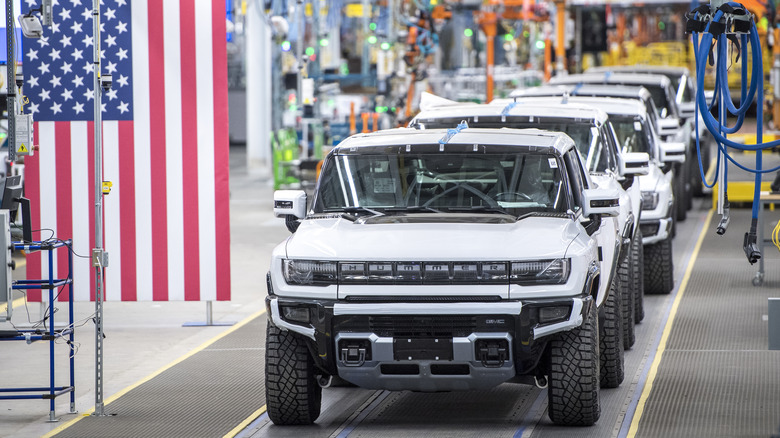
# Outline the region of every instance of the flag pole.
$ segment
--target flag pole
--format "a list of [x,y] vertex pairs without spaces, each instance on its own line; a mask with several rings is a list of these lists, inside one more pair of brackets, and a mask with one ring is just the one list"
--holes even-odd
[[[15,47],[15,34],[13,1],[6,1],[6,26],[7,58],[7,99],[8,129],[7,133],[8,157],[9,162],[15,162],[16,155],[15,138],[15,123],[16,105],[15,100],[16,96],[15,71],[16,58]],[[3,163],[7,169],[7,164]]]
[[96,339],[95,346],[96,350],[95,363],[95,416],[105,416],[103,397],[103,324],[104,280],[103,276],[107,258],[103,248],[103,231],[102,152],[102,137],[101,86],[100,33],[100,0],[93,0],[93,66],[94,88],[94,129],[95,203],[94,207],[95,221],[95,247],[92,251],[92,264],[95,269],[95,283],[96,287],[95,302],[95,311]]

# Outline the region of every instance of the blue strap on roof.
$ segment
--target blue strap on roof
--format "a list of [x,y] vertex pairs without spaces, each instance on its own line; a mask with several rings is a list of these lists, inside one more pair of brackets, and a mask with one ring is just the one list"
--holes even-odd
[[502,110],[501,115],[504,116],[508,115],[511,110],[520,102],[515,101],[510,103]]
[[468,124],[464,121],[461,121],[457,127],[452,129],[448,129],[444,137],[438,141],[440,145],[447,144],[451,139],[453,137],[464,129],[468,128]]
[[576,84],[569,94],[573,96],[577,95],[577,93],[584,85],[585,84],[581,82],[577,84]]

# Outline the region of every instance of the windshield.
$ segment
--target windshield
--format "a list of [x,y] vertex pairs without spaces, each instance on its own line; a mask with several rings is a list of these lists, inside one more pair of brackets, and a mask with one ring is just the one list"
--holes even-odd
[[544,153],[480,153],[409,153],[336,155],[329,157],[323,168],[314,207],[314,213],[352,210],[358,207],[386,214],[397,212],[461,212],[465,211],[506,213],[516,216],[537,212],[566,212],[569,207],[562,184],[559,163],[555,155]]
[[673,102],[668,99],[667,93],[667,89],[663,87],[659,86],[655,86],[645,85],[645,86],[651,94],[653,100],[659,112],[666,110],[665,117],[677,117],[676,109],[677,108],[673,106]]
[[654,155],[652,145],[651,133],[649,132],[647,124],[640,118],[630,117],[610,116],[614,128],[617,134],[622,153],[641,152],[647,152],[652,158]]

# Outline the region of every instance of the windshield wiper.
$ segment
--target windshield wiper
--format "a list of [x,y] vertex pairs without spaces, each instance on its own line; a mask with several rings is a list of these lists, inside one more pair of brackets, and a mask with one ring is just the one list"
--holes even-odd
[[468,212],[491,213],[498,213],[507,215],[515,217],[505,210],[499,207],[483,206],[455,206],[451,207],[447,207],[447,211],[462,212]]
[[443,212],[432,207],[426,206],[406,206],[404,207],[393,207],[384,209],[385,212],[424,212],[439,213]]
[[383,216],[384,214],[382,212],[367,208],[358,206],[350,206],[346,207],[327,209],[323,212],[330,213],[342,213],[341,217],[348,220],[354,222],[358,219],[360,214],[369,214],[373,216]]

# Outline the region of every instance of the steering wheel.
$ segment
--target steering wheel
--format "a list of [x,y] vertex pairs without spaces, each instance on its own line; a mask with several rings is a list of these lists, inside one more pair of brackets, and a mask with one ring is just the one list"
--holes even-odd
[[533,198],[531,198],[528,194],[521,192],[500,192],[494,196],[494,199],[499,202],[516,202],[525,201],[534,202]]
[[461,187],[469,191],[474,194],[481,199],[488,203],[489,207],[500,207],[497,201],[468,184],[464,182],[461,182],[451,187],[446,189],[442,192],[434,196],[422,205],[426,208],[436,200]]

